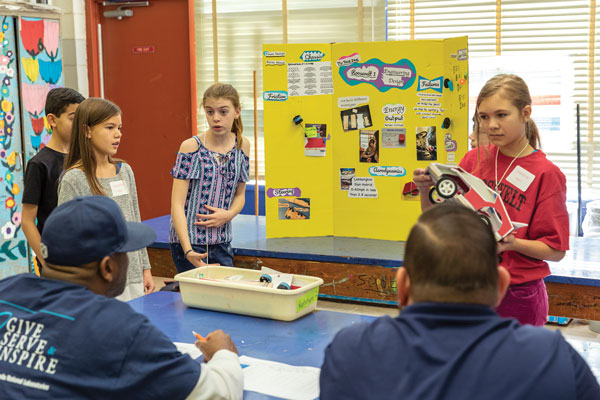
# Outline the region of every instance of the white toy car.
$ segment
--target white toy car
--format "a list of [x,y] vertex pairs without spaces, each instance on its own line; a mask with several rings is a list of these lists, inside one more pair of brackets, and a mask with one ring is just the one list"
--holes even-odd
[[434,204],[450,200],[463,205],[476,211],[487,224],[491,226],[498,241],[505,237],[518,228],[527,226],[527,224],[511,222],[500,195],[490,188],[480,179],[465,171],[461,167],[445,165],[438,163],[431,163],[427,168],[427,172],[431,177],[435,186],[430,189],[429,197]]

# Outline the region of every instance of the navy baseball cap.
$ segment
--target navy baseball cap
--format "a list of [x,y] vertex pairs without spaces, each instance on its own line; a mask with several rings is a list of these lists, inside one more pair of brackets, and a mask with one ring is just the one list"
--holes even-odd
[[55,209],[46,220],[41,237],[42,255],[47,263],[55,265],[77,266],[96,261],[113,254],[134,251],[145,247],[153,243],[157,236],[153,229],[139,222],[127,222],[116,202],[107,196],[98,196],[78,197],[62,204]]

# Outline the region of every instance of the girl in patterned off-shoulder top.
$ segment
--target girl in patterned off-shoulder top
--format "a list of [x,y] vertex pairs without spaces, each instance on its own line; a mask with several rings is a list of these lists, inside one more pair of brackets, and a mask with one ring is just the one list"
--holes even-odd
[[232,236],[231,221],[243,209],[245,198],[245,189],[249,173],[249,158],[250,142],[242,136],[243,127],[240,115],[241,110],[238,92],[229,84],[216,83],[205,90],[202,103],[209,127],[206,131],[184,141],[181,145],[171,174],[174,178],[171,201],[171,217],[169,238],[173,260],[178,271],[182,272],[208,263],[233,266]]

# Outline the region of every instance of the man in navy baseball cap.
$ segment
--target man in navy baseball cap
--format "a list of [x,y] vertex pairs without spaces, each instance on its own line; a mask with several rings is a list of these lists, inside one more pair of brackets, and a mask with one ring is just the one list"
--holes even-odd
[[105,196],[89,196],[76,198],[58,207],[48,219],[48,225],[43,231],[41,239],[45,249],[44,259],[50,264],[76,266],[91,262],[113,254],[130,252],[146,247],[155,241],[156,235],[153,229],[141,223],[125,221],[119,206],[111,199]]
[[128,304],[112,298],[123,291],[127,275],[128,261],[127,253],[147,246],[155,240],[155,231],[141,223],[127,222],[114,200],[104,196],[78,197],[57,207],[46,221],[41,238],[43,256],[46,262],[41,278],[29,273],[12,276],[0,281],[0,372],[12,378],[0,384],[0,398],[83,398],[87,399],[130,398],[158,399],[171,398],[210,398],[241,399],[243,391],[243,376],[236,349],[230,337],[220,330],[208,334],[205,342],[196,342],[207,362],[202,364],[178,352],[171,340],[142,315],[135,312]]
[[[157,236],[153,229],[141,223],[125,221],[122,213],[115,201],[105,196],[89,196],[76,198],[57,207],[48,218],[44,227],[41,238],[41,252],[48,269],[43,269],[43,277],[60,280],[67,272],[71,281],[88,286],[93,292],[113,297],[122,293],[126,283],[128,261],[127,252],[137,250],[152,244]],[[98,270],[94,275],[89,273]],[[80,267],[74,270],[73,266]]]

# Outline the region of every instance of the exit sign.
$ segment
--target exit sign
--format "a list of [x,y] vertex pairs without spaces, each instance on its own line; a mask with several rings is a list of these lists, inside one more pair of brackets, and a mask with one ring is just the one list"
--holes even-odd
[[156,51],[155,50],[154,46],[136,46],[132,48],[132,52],[135,54],[149,53],[153,53]]

